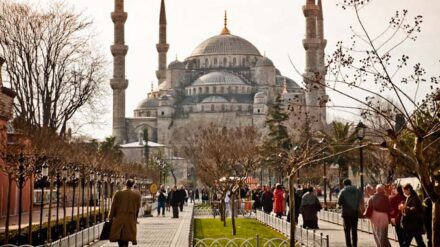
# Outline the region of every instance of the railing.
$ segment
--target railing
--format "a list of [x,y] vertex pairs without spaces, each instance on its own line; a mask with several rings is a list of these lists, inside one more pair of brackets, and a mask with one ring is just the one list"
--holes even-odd
[[288,247],[290,243],[288,239],[274,238],[269,239],[265,238],[260,238],[257,234],[255,238],[246,238],[248,239],[240,238],[231,238],[233,239],[225,238],[214,238],[194,239],[194,247],[212,247],[223,246],[246,247]]
[[211,216],[216,217],[214,216],[220,215],[220,213],[219,209],[205,208],[194,208],[194,216]]
[[188,246],[191,247],[193,246],[194,236],[194,215],[195,209],[193,206],[192,211],[190,225],[189,235],[188,238],[189,236],[188,242]]
[[[318,218],[321,220],[340,225],[343,225],[343,220],[341,214],[338,212],[334,212],[321,210],[318,214]],[[359,219],[358,224],[358,230],[364,232],[373,234],[371,223],[369,219]],[[397,235],[394,227],[388,227],[388,238],[391,240],[398,241],[397,239]]]
[[[329,235],[324,236],[322,232],[318,234],[315,230],[302,229],[304,228],[295,225],[295,239],[303,245],[306,246],[320,246],[329,247]],[[256,219],[265,224],[278,231],[284,235],[290,238],[290,228],[291,224],[285,220],[281,219],[269,214],[267,214],[261,211],[256,211]]]
[[[38,245],[38,247],[57,247],[55,246],[64,247],[80,247],[88,245],[99,239],[100,234],[102,230],[104,223],[101,223],[90,227],[61,239],[44,245]],[[5,245],[0,246],[2,247],[17,247],[17,245],[9,244]],[[20,247],[26,247],[31,246],[33,245],[20,245]]]

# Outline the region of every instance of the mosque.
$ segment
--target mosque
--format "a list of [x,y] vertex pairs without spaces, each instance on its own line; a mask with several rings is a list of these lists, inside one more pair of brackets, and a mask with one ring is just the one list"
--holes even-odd
[[[175,60],[167,65],[167,54],[169,47],[167,40],[167,24],[165,2],[161,0],[159,27],[159,41],[157,45],[158,57],[158,69],[156,73],[159,86],[157,90],[148,93],[148,97],[142,100],[134,110],[132,118],[125,115],[125,89],[129,86],[125,76],[125,56],[129,48],[124,41],[124,26],[127,18],[123,0],[115,0],[115,10],[112,14],[115,30],[114,44],[110,47],[114,58],[114,76],[110,83],[113,93],[113,134],[122,145],[123,149],[138,148],[143,145],[141,138],[144,132],[148,133],[148,145],[160,144],[169,147],[179,145],[180,136],[210,123],[230,127],[253,126],[258,130],[264,131],[268,109],[279,95],[284,103],[303,109],[303,113],[314,119],[313,125],[316,130],[326,125],[326,112],[325,107],[328,97],[323,86],[326,69],[324,63],[324,51],[326,44],[324,37],[323,13],[321,0],[306,0],[303,10],[306,21],[306,35],[302,42],[306,53],[306,69],[303,75],[304,88],[291,79],[283,75],[269,58],[264,55],[249,41],[237,35],[228,29],[226,12],[223,27],[218,35],[206,39],[196,46],[190,56],[181,61]],[[299,117],[294,120],[299,124],[304,121],[304,117]],[[130,157],[136,157],[135,153],[128,152]]]

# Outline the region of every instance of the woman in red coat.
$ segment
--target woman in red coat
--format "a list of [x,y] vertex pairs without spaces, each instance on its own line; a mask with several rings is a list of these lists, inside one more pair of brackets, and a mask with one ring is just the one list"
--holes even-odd
[[281,185],[277,183],[276,188],[274,194],[274,213],[275,213],[277,217],[281,218],[283,214],[284,209],[283,205],[284,197],[284,192]]

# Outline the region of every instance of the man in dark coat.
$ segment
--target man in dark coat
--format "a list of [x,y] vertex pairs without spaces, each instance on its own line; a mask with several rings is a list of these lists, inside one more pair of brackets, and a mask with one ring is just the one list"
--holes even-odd
[[428,247],[432,247],[432,209],[433,205],[432,201],[430,197],[426,197],[424,200],[424,207],[425,205],[424,214],[425,226],[427,234],[427,245]]
[[363,197],[360,191],[354,186],[352,186],[350,178],[343,181],[344,187],[340,192],[338,199],[338,203],[342,208],[342,214],[346,244],[347,247],[357,247],[358,238],[357,234],[357,230],[359,214],[360,206],[363,201]]
[[185,203],[186,197],[187,199],[187,194],[185,189],[182,185],[178,191],[179,203],[179,207],[181,212],[183,211],[183,207]]
[[263,211],[268,214],[269,214],[272,212],[273,206],[273,194],[271,190],[270,191],[270,187],[266,186],[265,186],[263,195],[262,196]]
[[421,201],[416,193],[413,189],[412,184],[406,184],[403,188],[403,192],[407,198],[404,205],[400,205],[399,209],[403,212],[402,225],[405,237],[403,247],[410,247],[413,237],[417,241],[417,246],[421,247],[425,247],[422,236],[424,232],[423,207]]
[[318,198],[317,197],[314,193],[312,187],[310,187],[307,192],[303,195],[301,202],[300,211],[302,215],[303,219],[303,227],[305,228],[314,229],[318,229],[318,219],[317,214],[322,208]]
[[259,187],[258,185],[257,189],[252,192],[252,199],[254,202],[253,208],[256,212],[256,210],[261,210],[262,206],[262,193],[260,185]]
[[179,214],[179,209],[178,209],[180,201],[181,201],[178,190],[177,191],[177,186],[173,186],[173,187],[170,193],[169,194],[170,200],[170,204],[172,208],[173,216],[172,218],[178,218]]
[[114,196],[110,212],[108,218],[112,221],[109,238],[110,242],[118,242],[119,247],[128,247],[129,240],[134,244],[136,244],[137,218],[139,212],[141,200],[140,194],[132,190],[134,183],[134,179],[128,179],[126,182],[126,189],[117,192]]

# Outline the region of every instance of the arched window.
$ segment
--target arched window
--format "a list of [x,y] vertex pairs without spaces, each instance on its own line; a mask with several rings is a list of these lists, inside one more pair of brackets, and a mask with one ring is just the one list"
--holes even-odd
[[209,92],[209,87],[205,87],[205,93],[208,94]]
[[202,89],[203,88],[199,87],[199,94],[202,94]]
[[243,86],[241,89],[242,94],[243,93],[245,93],[245,88]]
[[248,105],[248,111],[251,111],[252,110],[252,106],[250,105]]
[[211,111],[214,112],[215,111],[215,107],[212,103],[211,107]]
[[225,105],[222,104],[221,107],[221,111],[225,111]]
[[218,63],[217,58],[214,58],[214,66],[217,66]]
[[224,91],[224,87],[222,86],[220,89],[220,93],[222,93],[223,95]]
[[246,59],[244,57],[242,60],[242,66],[245,66],[246,63]]
[[213,93],[216,93],[217,91],[217,89],[214,85],[213,89]]
[[225,56],[223,59],[223,66],[226,67],[227,67],[227,59]]
[[240,105],[238,105],[238,109],[236,110],[241,111],[242,111],[242,106]]
[[196,92],[196,88],[193,88],[193,93],[195,96]]
[[208,59],[209,58],[205,58],[205,62],[204,66],[207,67],[208,67],[209,64]]
[[233,65],[235,66],[237,61],[236,60],[235,56],[233,59]]
[[238,93],[239,89],[239,87],[237,85],[235,88],[235,93]]

